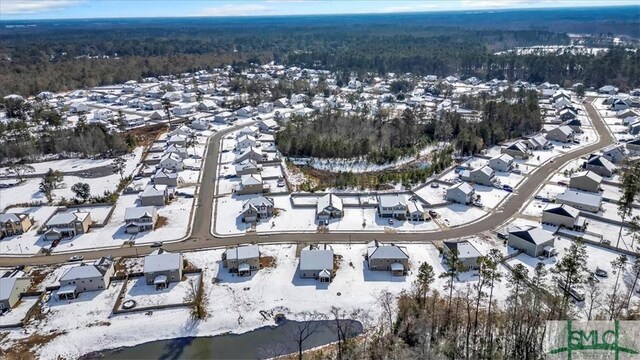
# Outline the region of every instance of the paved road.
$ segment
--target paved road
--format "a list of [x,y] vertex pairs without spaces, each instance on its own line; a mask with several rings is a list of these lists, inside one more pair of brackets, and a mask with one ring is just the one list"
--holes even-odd
[[[193,221],[191,236],[184,241],[163,245],[167,251],[185,251],[198,249],[222,247],[244,243],[294,243],[300,241],[342,243],[362,243],[374,240],[405,242],[437,242],[447,239],[466,237],[494,229],[507,221],[528,201],[539,186],[564,163],[591,153],[614,142],[614,138],[609,132],[603,120],[591,104],[592,98],[588,98],[584,105],[595,129],[599,135],[599,142],[573,152],[564,154],[538,168],[503,204],[500,210],[474,223],[441,231],[421,233],[362,233],[342,234],[330,233],[326,234],[306,233],[262,235],[242,235],[230,237],[218,237],[211,234],[213,203],[215,191],[220,142],[223,137],[239,127],[230,128],[220,132],[210,138]],[[0,257],[0,265],[18,265],[22,264],[33,265],[61,263],[67,261],[69,254],[55,254],[50,256],[20,257]],[[148,246],[141,246],[81,252],[88,260],[107,255],[119,256],[147,254],[153,250]]]

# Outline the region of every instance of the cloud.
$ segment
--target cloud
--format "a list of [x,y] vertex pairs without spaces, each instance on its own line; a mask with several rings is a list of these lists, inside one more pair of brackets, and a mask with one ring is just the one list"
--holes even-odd
[[252,3],[248,3],[246,4],[231,4],[215,7],[205,8],[198,12],[195,16],[257,16],[274,14],[274,9],[268,6]]
[[401,6],[390,6],[382,8],[376,12],[385,13],[409,12],[416,12],[433,10],[437,9],[442,6],[435,3],[431,3],[421,4],[418,3],[409,5]]
[[30,0],[0,0],[0,13],[5,15],[20,14],[29,14],[47,11],[57,10],[61,10],[80,3],[83,1],[77,0]]
[[534,6],[536,5],[543,6],[549,3],[553,3],[553,1],[545,0],[479,0],[462,0],[461,3],[462,7],[467,8],[487,9],[494,8],[513,8]]

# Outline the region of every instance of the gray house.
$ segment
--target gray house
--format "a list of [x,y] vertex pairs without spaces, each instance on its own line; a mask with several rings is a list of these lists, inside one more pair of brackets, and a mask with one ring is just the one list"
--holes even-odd
[[57,292],[58,300],[66,300],[75,299],[80,293],[107,289],[110,283],[110,279],[114,272],[114,267],[113,260],[109,257],[104,257],[91,264],[82,263],[78,266],[73,267],[66,271],[59,281],[61,287]]
[[547,132],[546,136],[548,140],[561,142],[564,143],[572,142],[574,139],[575,133],[571,127],[565,125],[561,125]]
[[482,167],[468,172],[463,172],[462,178],[463,180],[487,186],[492,186],[495,180],[495,172],[491,167],[487,166]]
[[458,258],[462,263],[465,271],[478,269],[478,258],[482,256],[475,246],[470,242],[465,240],[466,241],[444,241],[444,245],[443,249],[444,253],[448,253],[457,252]]
[[239,276],[250,275],[252,271],[258,270],[260,267],[260,254],[258,245],[247,245],[245,246],[240,246],[228,248],[223,255],[224,267],[228,268],[230,272],[238,273]]
[[558,195],[556,199],[556,203],[561,204],[565,204],[573,207],[579,210],[583,210],[592,212],[596,213],[600,210],[602,202],[602,195],[600,194],[591,193],[583,192],[567,189],[562,193]]
[[178,174],[173,172],[168,171],[164,169],[159,169],[152,178],[152,180],[154,185],[162,185],[174,187],[177,187],[178,183]]
[[241,176],[241,181],[236,191],[236,193],[240,195],[249,194],[259,194],[263,193],[264,189],[262,178],[261,174],[250,174]]
[[272,197],[257,196],[259,197],[252,198],[244,202],[243,205],[242,212],[241,210],[242,221],[246,223],[254,223],[260,221],[258,220],[267,219],[273,216],[274,210],[274,201]]
[[311,245],[301,250],[299,266],[299,276],[302,278],[314,278],[322,282],[331,282],[334,274],[334,252],[330,245],[324,244],[325,245],[315,246]]
[[170,253],[160,249],[158,249],[149,255],[145,256],[144,259],[143,271],[147,285],[154,285],[158,289],[166,289],[171,282],[180,282],[182,278],[183,264],[182,253]]
[[31,280],[29,277],[16,274],[11,274],[15,276],[3,276],[0,280],[0,313],[14,307],[20,298],[22,293],[26,292],[31,286]]
[[618,144],[613,144],[606,147],[602,150],[602,156],[611,162],[611,163],[616,164],[623,162],[628,156],[628,152],[624,145]]
[[140,195],[140,206],[164,206],[167,199],[167,185],[155,185],[148,185]]
[[404,276],[409,267],[409,258],[407,250],[405,247],[401,247],[394,244],[384,244],[380,243],[376,240],[375,240],[367,245],[367,261],[369,270],[390,270],[394,276]]
[[378,195],[378,212],[379,216],[384,217],[390,217],[398,219],[405,219],[407,212],[407,199],[406,195],[392,194],[386,195]]
[[512,247],[523,251],[530,256],[537,257],[544,254],[551,255],[553,252],[553,247],[555,239],[552,234],[537,227],[532,227],[526,230],[518,230],[509,232],[508,241],[508,245]]
[[580,231],[584,231],[586,224],[585,219],[579,216],[579,210],[565,204],[549,204],[543,211],[542,220],[540,221],[544,224],[548,224],[560,227],[563,227],[570,230]]
[[258,165],[256,161],[252,159],[248,159],[241,162],[235,165],[236,175],[241,176],[243,175],[256,174],[260,171],[260,165]]
[[509,155],[515,158],[523,159],[527,159],[531,155],[531,151],[528,148],[523,141],[518,141],[506,147],[501,149],[501,152]]
[[44,234],[45,239],[50,241],[65,238],[71,238],[77,235],[87,233],[92,222],[92,220],[89,212],[83,212],[78,209],[78,211],[61,213],[56,214],[49,219],[45,225],[46,230]]
[[343,203],[342,199],[337,196],[333,194],[327,194],[319,198],[316,207],[316,216],[319,221],[323,221],[327,220],[331,218],[341,218],[344,214],[343,207]]
[[158,218],[157,209],[153,206],[145,206],[143,207],[132,207],[125,209],[125,232],[128,234],[135,234],[146,231],[152,231]]
[[467,204],[471,203],[473,199],[473,195],[475,194],[475,190],[472,186],[465,182],[461,182],[450,187],[446,192],[446,200],[455,203],[463,204]]
[[584,169],[592,171],[603,177],[612,177],[616,169],[615,165],[614,165],[608,160],[604,157],[599,155],[592,154],[589,158],[584,164]]
[[585,171],[572,174],[570,180],[569,187],[574,189],[591,192],[599,192],[602,179],[601,176],[592,171]]
[[489,160],[489,167],[495,171],[506,172],[510,172],[513,167],[514,160],[512,156],[508,154],[504,153],[494,157]]

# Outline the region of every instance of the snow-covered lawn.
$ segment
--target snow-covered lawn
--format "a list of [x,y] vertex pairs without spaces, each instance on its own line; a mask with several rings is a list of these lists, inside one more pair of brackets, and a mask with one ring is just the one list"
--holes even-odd
[[[81,171],[99,167],[111,165],[113,161],[112,159],[64,159],[60,160],[55,160],[28,164],[34,167],[35,171],[33,174],[44,174],[50,169],[66,172]],[[0,169],[0,174],[7,172],[8,168],[4,167]]]
[[499,203],[503,201],[510,193],[504,190],[486,186],[482,185],[474,184],[473,187],[475,189],[476,195],[480,195],[483,206],[489,209],[495,209]]
[[515,188],[523,181],[524,177],[523,175],[515,174],[514,173],[496,172],[495,175],[500,184],[504,185],[508,185],[514,188]]
[[439,183],[437,188],[434,188],[429,185],[422,187],[414,193],[423,199],[431,205],[436,204],[441,204],[446,202],[445,198],[447,186],[440,184]]
[[124,293],[123,303],[129,300],[133,300],[137,303],[136,307],[142,307],[157,306],[175,304],[182,304],[189,301],[187,298],[190,293],[190,281],[194,281],[197,287],[198,274],[189,274],[185,275],[186,279],[179,282],[170,283],[166,289],[156,290],[154,285],[147,285],[144,276],[130,279],[126,284],[127,288]]
[[440,220],[445,224],[449,226],[457,226],[474,221],[486,215],[486,211],[477,207],[458,204],[452,204],[435,209],[440,216]]
[[105,206],[90,206],[78,208],[69,208],[65,211],[60,213],[71,213],[75,212],[79,210],[83,212],[90,212],[91,220],[96,223],[100,224],[104,223],[112,207],[112,206],[107,205]]
[[0,324],[5,325],[10,325],[14,324],[18,325],[24,318],[27,314],[30,309],[36,304],[38,300],[38,296],[32,297],[22,297],[17,305],[9,311],[4,313],[5,314],[0,315]]

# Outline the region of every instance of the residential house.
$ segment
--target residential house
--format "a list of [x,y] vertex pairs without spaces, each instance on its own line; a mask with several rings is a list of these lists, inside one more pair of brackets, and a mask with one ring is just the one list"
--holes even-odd
[[556,197],[556,204],[565,204],[573,207],[577,209],[596,213],[601,210],[602,198],[601,194],[590,193],[577,191],[571,189],[567,189]]
[[186,147],[188,138],[186,135],[178,134],[174,134],[167,140],[167,144],[169,145],[173,145],[182,147]]
[[111,277],[114,273],[114,264],[112,258],[108,257],[104,257],[91,264],[82,263],[78,266],[72,267],[66,271],[59,281],[60,287],[57,293],[59,300],[68,300],[75,299],[80,293],[103,290],[109,287]]
[[191,129],[204,131],[209,129],[209,122],[203,119],[198,119],[192,121],[189,126]]
[[618,93],[618,88],[614,86],[610,85],[606,85],[598,89],[598,93],[601,94],[605,94],[614,95]]
[[600,185],[602,180],[601,176],[592,171],[582,171],[571,175],[570,180],[569,187],[575,189],[590,192],[596,193],[600,191]]
[[186,148],[178,145],[169,145],[164,151],[165,154],[174,154],[178,155],[181,159],[185,159],[188,158],[188,152]]
[[249,106],[246,106],[236,111],[236,114],[238,117],[247,118],[258,115],[257,114],[257,112],[253,107]]
[[241,163],[245,161],[246,160],[252,160],[256,162],[257,163],[265,160],[266,154],[263,154],[262,150],[258,148],[252,147],[247,147],[249,148],[245,148],[241,154],[237,155],[236,160],[236,162]]
[[394,244],[384,244],[380,243],[376,240],[375,240],[367,244],[367,258],[366,258],[369,270],[390,270],[394,276],[403,276],[409,269],[409,256],[406,248],[398,246]]
[[262,176],[259,174],[248,174],[246,175],[242,175],[240,184],[235,192],[239,195],[250,194],[262,194],[264,190],[264,184],[263,186]]
[[237,246],[226,249],[223,255],[223,263],[225,267],[229,269],[230,272],[234,273],[238,273],[239,276],[251,275],[252,271],[259,270],[260,268],[260,258],[259,245],[253,245]]
[[561,125],[547,132],[546,137],[548,140],[561,142],[564,143],[573,142],[575,135],[575,133],[571,127],[565,125]]
[[162,108],[162,103],[158,101],[147,101],[142,104],[142,109],[148,111],[161,110]]
[[614,164],[618,164],[623,162],[629,155],[624,145],[620,144],[612,144],[602,149],[602,156]]
[[168,198],[167,185],[152,184],[154,185],[147,185],[143,192],[139,196],[141,206],[164,206]]
[[583,167],[587,170],[590,170],[594,172],[603,177],[609,177],[613,176],[614,172],[616,171],[616,167],[606,158],[602,156],[598,155],[592,154],[585,163]]
[[183,160],[178,154],[174,153],[167,153],[162,156],[158,165],[158,168],[166,170],[177,171],[182,171],[184,168]]
[[186,92],[181,94],[182,102],[189,103],[198,101],[197,100],[197,94],[194,92]]
[[245,201],[243,204],[241,214],[243,222],[248,223],[255,223],[261,220],[267,219],[273,216],[274,212],[274,202],[273,198],[269,197],[262,196],[258,196]]
[[629,152],[635,156],[636,156],[640,155],[640,139],[636,139],[626,143],[626,147]]
[[8,236],[12,236],[22,234],[30,229],[33,224],[33,220],[28,214],[20,213],[5,213],[0,215],[0,239]]
[[256,139],[253,136],[249,135],[242,135],[238,140],[237,147],[240,149],[244,149],[250,147],[256,147],[257,143]]
[[469,181],[474,183],[483,185],[488,186],[492,186],[495,181],[495,172],[491,167],[487,166],[483,166],[483,167],[469,171],[464,171],[462,175],[462,180]]
[[525,230],[517,230],[509,232],[508,239],[508,245],[516,249],[521,250],[528,255],[534,257],[538,257],[545,254],[551,256],[554,252],[553,248],[555,240],[554,236],[550,233],[543,230],[537,227],[532,227]]
[[489,167],[495,171],[506,172],[510,172],[513,167],[514,163],[514,158],[508,154],[504,153],[494,157],[489,160]]
[[415,200],[410,200],[407,204],[407,218],[411,221],[423,221],[426,219],[427,215],[425,210],[421,203],[420,203]]
[[82,102],[75,102],[77,103],[73,103],[69,106],[69,110],[71,113],[78,114],[88,113],[90,110],[89,106]]
[[540,135],[536,135],[532,136],[525,141],[526,146],[530,149],[533,150],[548,150],[553,145],[543,136],[545,135],[538,134]]
[[113,111],[109,109],[103,108],[102,108],[95,111],[93,116],[94,120],[103,121],[108,121],[112,119],[113,119],[114,115]]
[[279,127],[276,121],[272,119],[265,119],[267,120],[262,120],[258,122],[258,126],[261,131],[266,132],[271,132],[276,131]]
[[577,114],[576,111],[570,108],[564,108],[559,111],[558,112],[558,117],[561,121],[565,121],[575,119],[577,118]]
[[255,160],[251,159],[247,159],[235,165],[236,175],[241,176],[241,175],[256,174],[260,171],[260,165],[257,164]]
[[625,99],[618,98],[613,100],[613,101],[610,105],[610,109],[615,111],[619,111],[628,109],[629,105],[626,98]]
[[332,218],[339,218],[343,217],[344,213],[344,209],[343,202],[341,198],[334,194],[326,194],[318,199],[316,207],[316,217],[320,222],[327,221]]
[[125,209],[125,232],[128,234],[136,234],[140,232],[151,231],[154,229],[158,218],[157,209],[153,206],[145,206],[141,207],[130,207]]
[[311,245],[300,251],[299,276],[302,278],[313,278],[322,282],[331,282],[334,274],[334,252],[330,245],[324,244],[325,245],[315,246]]
[[57,213],[49,219],[45,225],[46,230],[44,234],[45,240],[58,240],[64,238],[71,238],[77,235],[87,233],[92,222],[91,216],[89,212],[83,212],[79,209],[73,212]]
[[524,159],[528,159],[531,154],[531,152],[528,148],[523,141],[518,141],[506,147],[501,149],[501,153],[507,154],[515,158]]
[[581,125],[582,125],[581,120],[576,118],[577,119],[573,119],[565,121],[562,123],[560,124],[570,127],[574,132],[575,133],[583,133],[583,131]]
[[407,214],[407,195],[391,194],[386,194],[384,195],[378,195],[378,215],[381,217],[389,217],[399,219],[405,219]]
[[154,185],[163,185],[173,187],[177,187],[178,183],[178,174],[173,172],[168,171],[164,169],[158,169],[156,173],[152,176],[152,181]]
[[183,258],[181,253],[173,253],[167,252],[162,249],[159,249],[144,257],[143,271],[146,284],[155,286],[156,290],[162,289],[166,289],[170,283],[182,281],[182,276],[184,263]]
[[274,107],[279,108],[285,108],[289,107],[290,103],[288,99],[283,97],[274,101]]
[[214,121],[218,123],[227,124],[234,120],[234,117],[232,113],[228,111],[224,111],[219,113],[214,116]]
[[467,240],[461,241],[443,241],[443,254],[451,253],[455,253],[461,262],[463,269],[461,270],[465,271],[478,269],[478,260],[482,255],[478,250],[471,242]]
[[467,204],[472,203],[475,190],[472,186],[465,182],[461,182],[450,187],[446,192],[446,200],[455,203],[463,204]]
[[28,276],[24,276],[22,271],[15,271],[11,273],[3,275],[0,279],[0,314],[14,307],[20,299],[22,294],[28,291],[31,286],[31,280]]
[[568,205],[564,204],[549,204],[544,208],[541,223],[552,225],[559,227],[563,227],[570,230],[580,231],[584,231],[586,227],[586,221],[584,217],[579,216],[579,210]]
[[273,103],[269,102],[265,102],[258,105],[257,110],[260,113],[268,113],[272,111],[273,111],[274,107]]
[[243,136],[251,136],[255,138],[258,138],[260,134],[259,132],[259,128],[255,126],[246,126],[241,129],[238,132],[237,138],[241,138]]

